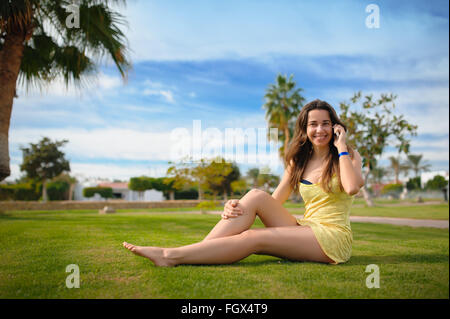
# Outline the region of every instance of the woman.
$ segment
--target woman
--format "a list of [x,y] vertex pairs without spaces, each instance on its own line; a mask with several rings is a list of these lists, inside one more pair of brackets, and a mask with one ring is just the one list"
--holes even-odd
[[[297,119],[294,136],[285,158],[285,163],[289,163],[280,183],[272,195],[254,188],[239,200],[231,200],[226,203],[221,219],[201,242],[181,247],[169,248],[137,246],[124,242],[123,246],[138,255],[148,258],[157,266],[175,266],[181,264],[227,264],[236,262],[252,254],[270,255],[296,261],[309,261],[336,264],[348,261],[351,255],[352,235],[349,219],[349,211],[354,196],[364,184],[361,172],[362,164],[360,155],[346,143],[346,127],[339,119],[334,109],[327,103],[317,99],[304,106]],[[305,211],[304,218],[298,220],[283,207],[283,203],[288,199],[292,191],[300,191],[305,203]],[[257,215],[267,228],[250,229]]]

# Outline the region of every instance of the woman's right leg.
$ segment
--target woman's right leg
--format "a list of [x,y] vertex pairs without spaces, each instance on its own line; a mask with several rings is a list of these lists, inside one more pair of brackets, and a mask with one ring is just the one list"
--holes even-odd
[[288,212],[286,208],[285,208],[269,194],[261,190],[253,189],[239,200],[238,206],[243,210],[243,214],[239,216],[226,219],[221,219],[203,240],[207,240],[217,238],[236,235],[248,230],[254,223],[256,216],[258,216],[266,227],[274,227],[293,226],[298,225],[294,216]]

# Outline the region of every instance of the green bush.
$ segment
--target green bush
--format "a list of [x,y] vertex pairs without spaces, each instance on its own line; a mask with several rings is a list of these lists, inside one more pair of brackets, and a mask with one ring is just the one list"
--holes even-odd
[[83,189],[83,196],[89,198],[93,197],[95,193],[97,193],[103,198],[111,198],[113,197],[113,193],[112,188],[108,187],[88,187]]
[[426,189],[435,190],[439,190],[444,188],[447,187],[448,183],[448,182],[444,177],[440,175],[435,175],[434,178],[428,181],[425,186]]
[[38,183],[30,182],[29,183],[25,183],[9,185],[0,185],[0,200],[7,200],[28,201],[32,201],[39,200],[40,196],[41,196],[42,184]]
[[198,190],[195,188],[191,188],[191,189],[176,191],[175,190],[174,197],[176,199],[198,199]]
[[51,182],[47,184],[47,191],[48,199],[51,200],[67,200],[68,198],[68,194],[70,186],[67,182],[63,181],[54,181],[56,182]]
[[144,177],[134,177],[130,178],[129,184],[128,186],[130,190],[137,191],[143,191],[148,190],[153,188],[153,178],[142,176]]
[[403,185],[399,183],[391,183],[393,184],[388,184],[383,187],[381,193],[384,195],[391,195],[396,197],[401,193],[403,189]]
[[13,200],[14,198],[14,185],[0,185],[0,200],[4,201],[7,200]]
[[419,176],[417,177],[411,178],[407,181],[406,186],[408,190],[412,190],[421,189],[421,177]]

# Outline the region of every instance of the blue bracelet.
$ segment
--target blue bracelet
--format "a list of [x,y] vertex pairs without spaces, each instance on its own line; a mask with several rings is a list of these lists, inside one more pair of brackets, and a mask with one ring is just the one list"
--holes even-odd
[[347,152],[341,152],[340,154],[339,152],[339,157],[341,157],[343,155],[349,155],[349,153]]

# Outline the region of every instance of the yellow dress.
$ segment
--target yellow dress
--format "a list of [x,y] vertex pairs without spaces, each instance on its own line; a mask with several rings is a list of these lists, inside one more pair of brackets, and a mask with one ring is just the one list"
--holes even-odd
[[332,183],[332,192],[328,193],[323,190],[319,184],[306,184],[300,183],[300,193],[305,203],[305,213],[303,219],[297,219],[298,224],[311,227],[322,249],[326,255],[334,261],[334,264],[343,263],[349,260],[351,255],[353,239],[349,216],[350,210],[354,197],[340,190],[339,187],[337,176],[333,174]]

